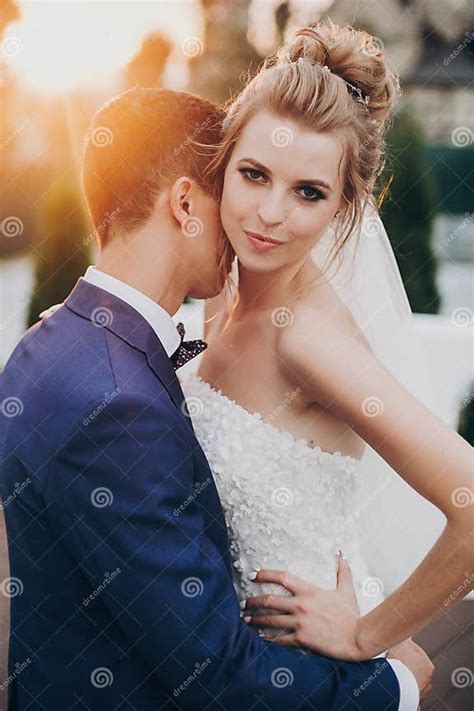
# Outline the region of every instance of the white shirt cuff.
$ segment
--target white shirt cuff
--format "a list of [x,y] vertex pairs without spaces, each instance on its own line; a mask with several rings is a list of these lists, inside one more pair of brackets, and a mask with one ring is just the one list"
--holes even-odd
[[420,696],[417,682],[413,674],[408,667],[399,660],[395,659],[387,659],[387,662],[392,666],[393,670],[397,677],[400,689],[400,694],[399,711],[417,711],[420,701]]

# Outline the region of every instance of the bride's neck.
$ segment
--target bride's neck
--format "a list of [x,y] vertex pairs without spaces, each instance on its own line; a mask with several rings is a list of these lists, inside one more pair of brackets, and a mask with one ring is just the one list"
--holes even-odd
[[284,269],[267,273],[261,273],[248,270],[239,263],[238,268],[238,296],[231,320],[238,321],[253,313],[266,311],[289,304],[297,291],[305,286],[315,274],[315,264],[304,262]]

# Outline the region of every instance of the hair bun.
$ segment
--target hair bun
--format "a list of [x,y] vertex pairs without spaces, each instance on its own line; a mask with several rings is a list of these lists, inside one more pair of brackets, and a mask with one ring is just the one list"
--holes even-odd
[[365,31],[359,31],[348,25],[342,27],[328,19],[296,31],[294,39],[283,46],[278,55],[279,63],[295,62],[301,57],[317,65],[328,66],[332,73],[338,75],[347,82],[359,88],[365,96],[370,96],[368,108],[372,118],[382,122],[388,118],[392,111],[398,94],[400,90],[398,78],[389,70],[381,42]]

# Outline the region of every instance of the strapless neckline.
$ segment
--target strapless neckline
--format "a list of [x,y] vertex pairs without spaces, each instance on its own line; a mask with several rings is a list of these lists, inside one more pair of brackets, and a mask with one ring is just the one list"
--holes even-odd
[[302,446],[319,459],[336,459],[342,462],[346,462],[359,466],[361,460],[350,455],[343,454],[338,450],[331,452],[324,450],[318,446],[312,447],[305,438],[297,438],[292,433],[287,430],[281,430],[271,423],[264,420],[260,412],[251,412],[223,393],[221,389],[216,389],[200,376],[195,373],[187,377],[187,381],[193,379],[199,381],[203,387],[207,388],[210,392],[219,397],[229,405],[231,405],[244,415],[257,421],[262,426],[267,428],[276,436],[280,435],[283,440],[289,441]]

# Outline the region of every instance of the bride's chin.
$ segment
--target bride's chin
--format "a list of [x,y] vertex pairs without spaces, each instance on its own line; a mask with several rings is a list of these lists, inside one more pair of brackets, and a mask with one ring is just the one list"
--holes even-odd
[[261,273],[274,271],[277,268],[272,253],[257,253],[249,248],[245,245],[237,245],[237,249],[234,249],[235,254],[240,265],[247,270]]
[[240,266],[249,272],[264,273],[268,273],[276,270],[277,268],[273,262],[265,255],[260,256],[256,255],[240,254],[242,255],[237,254],[237,258]]

